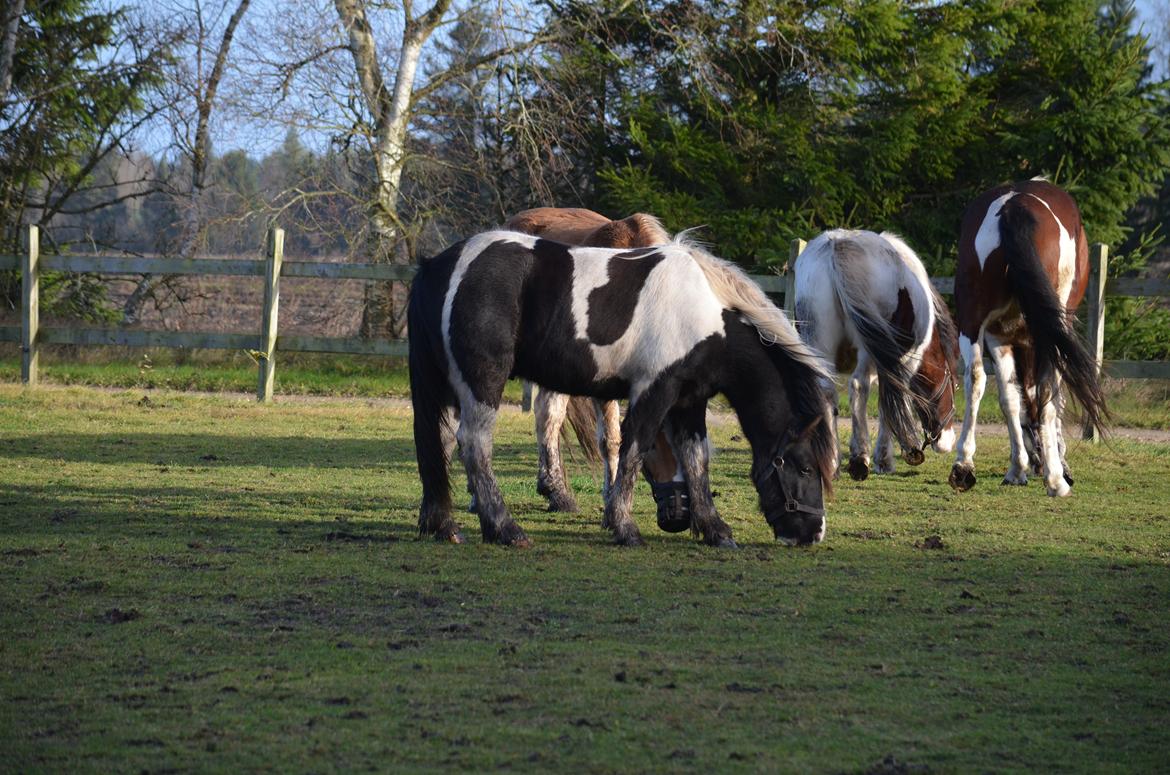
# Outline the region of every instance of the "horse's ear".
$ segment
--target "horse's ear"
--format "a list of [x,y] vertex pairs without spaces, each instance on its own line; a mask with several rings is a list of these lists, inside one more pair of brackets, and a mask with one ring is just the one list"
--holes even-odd
[[797,440],[802,441],[808,441],[819,424],[826,418],[821,414],[817,414],[812,420],[797,436]]

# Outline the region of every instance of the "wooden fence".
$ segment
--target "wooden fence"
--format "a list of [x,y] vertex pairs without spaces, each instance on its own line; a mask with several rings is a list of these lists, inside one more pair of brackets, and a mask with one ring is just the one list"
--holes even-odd
[[[278,228],[270,231],[265,259],[173,259],[91,255],[39,256],[39,232],[36,226],[29,226],[26,251],[20,256],[0,256],[0,270],[20,269],[22,277],[22,326],[0,326],[0,341],[20,342],[22,357],[22,381],[31,386],[38,382],[38,350],[43,344],[99,345],[250,350],[259,362],[257,397],[262,402],[272,398],[277,351],[403,356],[407,353],[406,342],[400,340],[279,335],[278,326],[280,280],[285,277],[409,281],[414,275],[414,267],[384,264],[283,261],[284,231]],[[259,315],[259,333],[205,333],[112,328],[89,328],[39,327],[39,277],[45,270],[109,274],[231,275],[264,277],[264,300]],[[1107,246],[1098,243],[1091,248],[1092,273],[1087,297],[1088,339],[1100,367],[1110,375],[1125,378],[1170,378],[1170,362],[1103,361],[1105,295],[1139,297],[1170,295],[1170,280],[1109,279],[1103,283],[1107,267]],[[791,317],[794,310],[793,272],[778,275],[751,276],[766,293],[783,295],[785,309]],[[941,293],[953,293],[953,277],[930,278]],[[802,239],[791,242],[790,255],[793,260],[806,245]]]

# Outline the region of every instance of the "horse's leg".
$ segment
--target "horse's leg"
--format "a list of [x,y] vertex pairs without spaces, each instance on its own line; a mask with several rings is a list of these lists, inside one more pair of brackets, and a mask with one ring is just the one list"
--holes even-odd
[[616,476],[622,436],[621,431],[621,418],[620,407],[617,401],[594,401],[598,419],[598,447],[603,457],[604,474],[603,491],[603,499],[608,500]]
[[1059,420],[1061,380],[1060,375],[1055,374],[1049,398],[1041,408],[1040,443],[1043,460],[1047,495],[1055,497],[1065,497],[1071,493],[1071,487],[1066,478],[1066,470],[1063,463],[1061,425]]
[[448,407],[423,406],[420,401],[414,413],[414,433],[423,493],[418,522],[419,533],[423,536],[434,536],[436,540],[463,543],[464,539],[459,526],[452,516],[452,504],[448,469],[455,442],[455,438],[450,422],[452,410]]
[[852,435],[850,445],[850,459],[848,468],[850,475],[854,480],[861,481],[868,477],[870,467],[867,405],[873,369],[868,356],[859,349],[856,367],[849,380],[849,397],[852,420]]
[[484,542],[527,547],[531,543],[524,532],[514,521],[505,506],[491,465],[492,457],[493,435],[497,412],[495,408],[487,404],[476,401],[473,396],[468,395],[463,398],[459,432],[461,441],[463,461],[467,472],[469,487],[475,498]]
[[692,534],[701,536],[707,545],[731,548],[736,548],[730,527],[720,518],[715,507],[709,481],[709,452],[705,421],[706,401],[701,404],[683,409],[674,407],[667,415],[666,428],[679,465],[683,469],[690,502],[690,515]]
[[637,475],[647,450],[652,446],[670,408],[677,396],[677,389],[663,389],[651,395],[646,394],[631,402],[621,426],[620,452],[613,485],[606,501],[603,526],[613,531],[616,543],[627,546],[639,546],[644,544],[639,531],[631,516],[634,487]]
[[548,390],[541,387],[534,402],[534,410],[538,448],[538,468],[537,491],[549,500],[549,511],[574,513],[578,511],[578,504],[569,490],[560,447],[560,435],[566,416],[569,399],[567,395]]
[[975,435],[978,410],[986,387],[986,375],[982,361],[983,353],[982,330],[974,343],[964,335],[960,335],[960,347],[965,367],[964,374],[965,392],[967,399],[956,459],[949,477],[950,485],[960,492],[971,489],[976,481],[974,471],[974,456],[976,449]]
[[1003,481],[1004,485],[1027,485],[1028,453],[1023,432],[1024,413],[1022,411],[1022,397],[1016,362],[1011,345],[1004,344],[989,333],[986,337],[989,352],[995,365],[1001,411],[1004,417],[1009,437],[1010,447],[1010,464]]
[[874,446],[873,461],[874,471],[878,473],[894,473],[896,469],[893,438],[880,411],[879,411],[877,432]]
[[1063,424],[1062,420],[1065,406],[1065,398],[1062,391],[1058,391],[1053,398],[1057,401],[1056,410],[1056,424],[1057,436],[1059,444],[1059,455],[1063,471],[1063,477],[1070,488],[1074,485],[1074,480],[1071,473],[1071,469],[1066,458],[1067,451],[1065,438],[1063,434]]

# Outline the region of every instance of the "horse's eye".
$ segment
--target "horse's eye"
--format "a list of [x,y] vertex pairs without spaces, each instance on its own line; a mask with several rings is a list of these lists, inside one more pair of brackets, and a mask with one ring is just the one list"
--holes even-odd
[[778,468],[783,468],[785,464],[785,459],[781,456],[774,458],[774,465]]
[[812,472],[812,467],[805,466],[800,469],[800,474],[803,476],[811,476]]

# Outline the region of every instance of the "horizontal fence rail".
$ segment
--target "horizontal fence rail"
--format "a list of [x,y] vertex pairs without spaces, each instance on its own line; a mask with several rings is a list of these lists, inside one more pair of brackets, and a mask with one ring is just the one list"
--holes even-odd
[[[38,382],[39,346],[44,344],[246,350],[256,356],[259,363],[257,398],[264,402],[272,397],[277,351],[392,356],[406,356],[408,347],[404,340],[280,335],[278,331],[279,285],[281,278],[308,278],[334,280],[411,281],[416,269],[412,266],[366,263],[283,261],[284,230],[277,228],[270,231],[265,259],[152,258],[131,256],[87,255],[39,256],[39,229],[29,226],[25,253],[18,256],[0,255],[0,271],[22,271],[22,326],[0,326],[0,342],[20,342],[22,354],[22,381],[32,386]],[[258,333],[205,333],[113,328],[87,328],[39,327],[39,278],[46,271],[128,275],[159,274],[264,277],[264,297]],[[1104,297],[1170,297],[1170,279],[1107,278],[1102,286],[1107,269],[1107,246],[1093,245],[1090,287],[1086,296],[1089,343],[1101,369],[1115,378],[1170,379],[1170,361],[1103,361]],[[785,312],[794,316],[794,274],[790,269],[782,274],[750,276],[765,292],[783,296]],[[953,295],[953,277],[931,277],[931,282],[941,294]],[[789,267],[805,246],[804,240],[792,240]],[[525,387],[525,409],[532,393]]]

